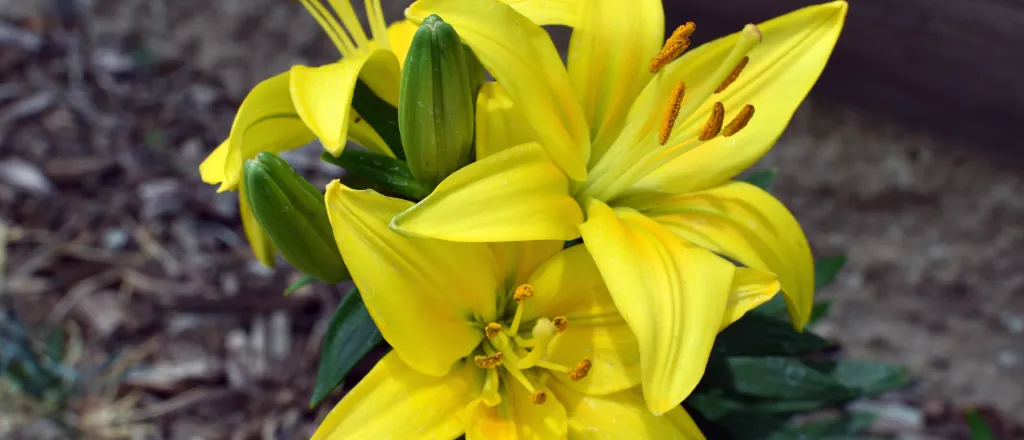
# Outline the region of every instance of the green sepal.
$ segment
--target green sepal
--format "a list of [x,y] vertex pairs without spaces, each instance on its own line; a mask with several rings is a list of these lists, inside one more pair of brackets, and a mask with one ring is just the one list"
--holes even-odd
[[262,228],[287,261],[299,270],[325,282],[333,284],[350,278],[334,239],[327,213],[323,194],[295,172],[287,162],[272,153],[262,152],[253,159],[246,161],[244,168],[246,192],[253,213]]

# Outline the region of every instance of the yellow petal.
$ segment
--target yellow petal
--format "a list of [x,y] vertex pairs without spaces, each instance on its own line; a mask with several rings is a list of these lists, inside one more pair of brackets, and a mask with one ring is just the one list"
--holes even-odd
[[200,175],[203,182],[209,184],[216,184],[220,183],[225,179],[224,174],[225,164],[229,148],[229,141],[226,140],[217,146],[199,166]]
[[785,206],[771,195],[757,187],[743,182],[732,182],[704,191],[673,196],[653,197],[635,197],[621,202],[649,215],[690,242],[737,261],[748,267],[774,272],[778,277],[795,327],[802,328],[809,318],[813,306],[814,280],[813,258],[806,238],[799,224]]
[[464,431],[459,415],[482,384],[482,370],[470,364],[461,365],[451,374],[440,378],[424,375],[402,362],[394,351],[384,357],[331,411],[312,436],[313,440],[372,439],[392,438],[399,439],[454,439]]
[[401,67],[395,53],[389,50],[375,50],[370,52],[369,59],[360,71],[359,78],[380,98],[394,107],[398,107],[398,99],[401,76]]
[[401,20],[393,23],[388,27],[387,32],[392,51],[395,53],[400,66],[404,66],[404,62],[414,34],[418,27],[413,23],[407,20]]
[[512,100],[500,85],[494,82],[489,82],[482,85],[479,92],[476,106],[475,135],[476,160],[480,160],[514,146],[536,141],[537,137],[533,132],[529,123],[514,105]]
[[[325,149],[334,156],[340,155],[345,146],[349,124],[351,120],[350,112],[353,94],[357,79],[362,78],[372,90],[386,100],[393,98],[397,103],[398,66],[393,53],[385,50],[360,51],[356,56],[346,58],[338,62],[318,67],[293,66],[291,70],[290,92],[295,111],[303,121],[321,141]],[[380,94],[394,88],[394,96]],[[361,76],[364,66],[368,69],[367,74]],[[375,75],[369,75],[371,67]],[[393,62],[393,68],[388,67]]]
[[383,196],[370,190],[360,191],[352,190],[335,180],[328,185],[326,196],[327,209],[338,247],[370,313],[384,337],[406,363],[423,373],[438,376],[446,374],[453,362],[468,355],[484,337],[478,322],[493,322],[496,313],[497,269],[489,248],[483,244],[456,243],[404,237],[388,229],[388,222],[396,214],[409,206],[410,202]]
[[537,241],[503,242],[489,244],[494,254],[499,270],[499,277],[504,280],[504,291],[510,291],[525,283],[537,267],[562,250],[564,242],[560,240],[543,240]]
[[589,394],[608,394],[634,387],[640,383],[640,357],[635,336],[619,314],[595,264],[585,246],[577,245],[558,253],[539,266],[526,281],[534,288],[534,296],[524,303],[523,321],[528,322],[540,317],[566,316],[568,325],[555,346],[548,349],[548,361],[572,367],[588,356],[594,365],[586,377],[578,381],[571,381],[566,374],[555,374],[559,380],[578,392]]
[[390,148],[377,132],[372,127],[368,122],[356,113],[354,109],[348,114],[351,119],[348,131],[348,137],[371,152],[391,157],[395,157]]
[[580,227],[586,246],[597,264],[618,309],[637,337],[641,357],[642,385],[648,408],[656,414],[663,414],[676,406],[689,395],[703,375],[713,342],[723,318],[734,273],[734,265],[708,251],[690,246],[673,233],[643,215],[631,210],[614,211],[602,202],[591,200],[587,212],[588,220]]
[[[770,150],[817,79],[826,63],[843,26],[848,2],[836,1],[801,9],[758,25],[763,41],[749,53],[749,62],[736,81],[721,93],[712,95],[691,114],[679,116],[674,135],[697,133],[703,125],[713,102],[722,102],[726,111],[725,122],[729,122],[744,105],[751,104],[757,110],[746,127],[731,137],[720,135],[682,154],[645,177],[634,186],[634,191],[649,190],[676,193],[708,188],[734,177],[754,163]],[[650,84],[632,110],[642,116],[660,118],[664,103],[678,79],[687,83],[687,91],[718,87],[710,78],[738,38],[738,33],[714,41],[685,54],[667,67],[661,80]]]
[[544,404],[536,404],[531,400],[532,394],[516,380],[507,380],[508,393],[501,406],[489,407],[482,400],[472,401],[466,411],[466,440],[493,440],[562,439],[566,438],[567,424],[565,409],[549,389],[543,386],[537,388],[546,392],[547,398]]
[[581,108],[573,95],[571,83],[559,56],[545,30],[499,0],[420,0],[406,10],[406,17],[418,23],[432,14],[437,14],[454,27],[466,44],[470,46],[491,75],[502,85],[515,102],[529,107],[529,111],[523,113],[554,162],[574,180],[582,181],[586,179],[586,167],[590,152],[589,132]]
[[244,160],[255,157],[259,152],[267,151],[276,153],[300,147],[314,140],[313,134],[300,120],[292,104],[288,87],[291,75],[288,71],[263,81],[255,86],[243,101],[237,113],[230,132],[224,167],[224,177],[219,191],[234,190],[241,179]]
[[571,240],[579,236],[576,226],[582,222],[582,214],[578,205],[569,194],[569,182],[537,144],[524,144],[506,150],[471,164],[455,172],[441,182],[427,198],[394,218],[392,228],[406,235],[464,242],[492,242],[538,240]]
[[621,129],[630,106],[653,75],[648,71],[648,63],[661,48],[664,37],[664,17],[661,0],[637,0],[624,7],[621,0],[580,0],[579,5],[579,18],[571,37],[567,66],[569,75],[589,126],[592,143],[591,163],[595,162],[606,151]]
[[653,415],[646,409],[642,393],[636,388],[605,396],[589,396],[575,392],[555,382],[551,388],[566,408],[568,418],[569,437],[575,439],[622,439],[626,438],[696,440],[701,440],[705,438],[691,418],[681,406],[677,406],[660,416]]
[[740,267],[736,270],[725,314],[720,329],[723,330],[731,324],[742,317],[745,313],[768,301],[780,291],[780,284],[774,273],[748,268]]
[[238,183],[239,210],[244,230],[249,243],[255,257],[266,266],[271,268],[275,266],[276,249],[269,237],[257,221],[248,201],[243,182]]
[[501,0],[529,19],[539,26],[556,25],[575,27],[580,18],[579,10],[581,4],[589,0]]

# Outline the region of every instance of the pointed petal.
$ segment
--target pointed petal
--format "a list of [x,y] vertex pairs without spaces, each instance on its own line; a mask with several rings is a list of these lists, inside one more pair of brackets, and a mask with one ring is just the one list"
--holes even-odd
[[229,148],[229,141],[225,140],[213,150],[199,166],[200,175],[203,182],[209,184],[216,184],[220,183],[225,179],[224,170]]
[[725,313],[720,330],[723,330],[746,313],[774,297],[780,290],[781,286],[775,274],[770,272],[741,267],[737,267]]
[[243,163],[257,154],[264,151],[276,153],[300,147],[307,144],[313,140],[313,134],[300,120],[291,102],[288,86],[291,77],[289,71],[262,81],[253,88],[240,105],[231,129],[228,141],[228,149],[224,163],[224,174],[220,191],[234,190],[241,180]]
[[361,117],[352,109],[348,115],[351,119],[348,131],[348,137],[371,152],[391,157],[395,157],[390,148],[380,135],[372,128],[372,126]]
[[[363,78],[369,87],[383,99],[392,103],[397,102],[398,66],[393,53],[385,50],[360,51],[356,56],[346,58],[338,62],[318,67],[293,66],[291,70],[290,92],[295,111],[302,120],[319,139],[330,154],[337,156],[344,149],[349,128],[352,98],[357,79]],[[366,73],[361,75],[365,65]]]
[[255,257],[267,267],[275,267],[275,262],[276,250],[270,238],[259,224],[249,204],[243,183],[239,182],[238,186],[239,210],[244,230],[248,241]]
[[393,23],[388,27],[387,32],[392,51],[394,52],[400,65],[404,66],[405,59],[414,34],[418,27],[410,21],[406,20],[401,20]]
[[[718,136],[686,152],[647,176],[634,186],[634,191],[651,190],[676,193],[708,188],[730,179],[749,167],[770,150],[789,122],[793,114],[818,78],[826,63],[842,28],[847,8],[846,1],[835,1],[801,9],[758,25],[763,37],[762,43],[749,53],[749,62],[736,81],[723,92],[712,96],[693,113],[679,116],[674,133],[697,133],[705,122],[710,106],[716,101],[724,103],[727,123],[746,104],[752,104],[757,111],[746,127],[731,137]],[[669,65],[661,81],[651,83],[633,108],[633,112],[644,113],[644,117],[660,118],[661,108],[678,79],[687,83],[687,90],[718,86],[707,82],[738,38],[738,33],[714,41],[685,54],[678,60]]]
[[544,29],[499,0],[420,0],[406,10],[406,16],[417,23],[433,14],[438,14],[455,28],[465,43],[471,47],[487,70],[505,89],[515,102],[529,106],[530,111],[523,113],[554,162],[573,180],[582,181],[586,179],[590,149],[589,134],[581,108],[572,93],[572,85],[553,44]]
[[508,390],[507,400],[499,407],[489,407],[479,399],[470,404],[466,412],[466,440],[493,440],[562,439],[566,438],[567,424],[565,409],[549,389],[543,386],[537,388],[546,391],[547,399],[544,404],[534,404],[531,399],[532,394],[516,380],[510,380],[506,382]]
[[662,414],[677,406],[688,396],[703,375],[713,342],[722,321],[734,273],[734,265],[707,251],[691,246],[669,231],[643,215],[631,210],[614,211],[599,201],[591,200],[587,210],[588,221],[580,227],[586,246],[597,264],[618,309],[637,337],[641,357],[643,390],[649,409],[656,414]]
[[514,105],[511,98],[498,83],[489,82],[482,85],[478,94],[476,107],[475,136],[476,160],[480,160],[514,146],[537,141],[537,137],[533,132],[529,123]]
[[623,391],[612,395],[596,396],[581,394],[556,383],[551,388],[566,408],[568,418],[569,437],[575,439],[610,439],[631,438],[701,440],[705,438],[691,418],[681,406],[677,406],[660,416],[656,416],[646,409],[642,393],[639,388]]
[[439,378],[425,375],[403,363],[395,352],[391,352],[378,362],[374,367],[330,412],[312,436],[313,440],[365,439],[376,438],[428,439],[435,438],[457,438],[464,430],[458,417],[482,384],[482,370],[470,364],[460,365],[449,375]]
[[575,27],[580,19],[580,4],[588,0],[501,0],[539,26],[556,25]]
[[573,30],[568,55],[568,73],[589,125],[592,147],[591,163],[595,162],[606,151],[621,129],[630,106],[653,75],[648,71],[648,63],[661,48],[664,36],[664,17],[661,0],[637,0],[624,7],[620,0],[591,0],[579,2],[579,20]]
[[372,191],[353,191],[336,180],[328,185],[326,199],[327,208],[338,247],[370,313],[384,337],[406,363],[423,373],[438,376],[446,374],[453,362],[468,355],[484,337],[476,321],[488,322],[495,319],[498,283],[493,256],[486,245],[457,243],[404,237],[390,230],[387,224],[393,216],[410,205],[407,201],[385,197]]
[[500,271],[500,276],[504,281],[504,291],[510,291],[525,283],[537,267],[562,250],[564,242],[560,240],[542,240],[538,241],[503,242],[489,244],[493,252]]
[[636,338],[619,314],[595,264],[585,246],[577,245],[558,253],[539,266],[527,281],[534,289],[534,296],[524,303],[523,321],[528,322],[541,317],[567,317],[568,325],[555,344],[548,349],[547,360],[562,365],[573,366],[588,356],[594,366],[586,377],[578,381],[571,381],[566,374],[554,374],[557,379],[578,392],[589,394],[609,394],[637,386],[640,382],[640,357]]
[[795,327],[802,328],[809,318],[813,306],[814,280],[813,258],[806,238],[798,222],[783,204],[768,193],[755,186],[742,182],[731,182],[705,191],[673,196],[630,198],[622,202],[652,217],[690,242],[737,261],[748,267],[774,272],[778,277]]
[[525,144],[506,150],[458,170],[441,182],[427,198],[394,218],[391,227],[405,235],[463,242],[491,242],[537,240],[571,240],[579,236],[576,227],[582,220],[582,214],[578,205],[569,194],[569,182],[537,144]]

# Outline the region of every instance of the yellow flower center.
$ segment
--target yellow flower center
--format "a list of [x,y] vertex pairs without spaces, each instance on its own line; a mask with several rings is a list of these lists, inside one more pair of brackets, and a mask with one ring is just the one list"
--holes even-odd
[[476,366],[489,370],[482,394],[486,403],[492,406],[500,403],[498,388],[501,377],[511,378],[517,381],[531,393],[531,400],[536,404],[543,404],[547,398],[546,393],[533,383],[525,372],[531,369],[539,369],[565,374],[574,382],[587,377],[592,365],[590,358],[585,358],[572,368],[546,360],[549,353],[556,349],[561,336],[569,324],[568,319],[562,315],[552,319],[544,318],[537,319],[528,335],[520,335],[525,300],[534,295],[533,287],[527,283],[516,288],[513,297],[518,304],[508,326],[495,322],[490,322],[484,327],[487,338],[481,344],[473,359]]

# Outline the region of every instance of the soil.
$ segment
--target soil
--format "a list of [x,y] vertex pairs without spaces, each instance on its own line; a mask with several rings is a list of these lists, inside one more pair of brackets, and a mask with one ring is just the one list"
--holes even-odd
[[[80,352],[65,362],[81,367],[113,361],[112,376],[125,375],[130,392],[95,381],[95,393],[70,404],[90,436],[159,433],[165,438],[307,438],[328,407],[306,410],[320,337],[340,294],[336,289],[313,285],[285,298],[280,293],[295,276],[289,268],[266,269],[253,262],[241,237],[235,198],[200,182],[195,166],[227,134],[235,106],[254,83],[297,63],[315,64],[335,57],[333,49],[297,3],[272,0],[184,0],[0,1],[0,216],[8,244],[0,295],[10,297],[26,324],[61,323]],[[908,364],[919,381],[898,399],[910,417],[892,417],[902,438],[963,438],[955,415],[966,406],[980,406],[992,420],[1024,425],[1024,272],[1024,173],[972,154],[972,145],[955,144],[811,95],[771,154],[757,168],[780,167],[774,191],[800,219],[818,256],[846,253],[850,259],[836,282],[818,295],[835,301],[832,314],[816,330],[840,342],[849,355]],[[28,438],[60,438],[60,430],[34,407],[0,418],[0,435],[19,422]],[[328,178],[312,154],[291,157],[301,170]],[[386,10],[397,12],[403,4],[385,1]]]

